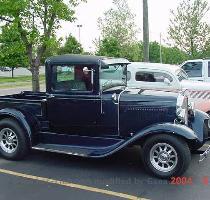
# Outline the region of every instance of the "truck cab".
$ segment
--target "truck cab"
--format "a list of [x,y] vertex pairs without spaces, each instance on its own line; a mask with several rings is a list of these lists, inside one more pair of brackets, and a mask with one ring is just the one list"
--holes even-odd
[[188,74],[189,78],[189,79],[199,81],[206,82],[210,82],[210,59],[197,59],[193,60],[190,60],[186,61],[179,66]]
[[180,93],[143,89],[129,89],[127,86],[127,70],[128,60],[121,58],[110,58],[98,56],[70,55],[63,55],[59,56],[51,57],[46,60],[46,92],[23,92],[19,94],[13,94],[0,97],[0,153],[4,158],[15,160],[24,158],[28,153],[30,149],[54,152],[85,157],[99,158],[109,156],[129,146],[137,145],[142,147],[142,153],[143,163],[146,169],[155,176],[162,178],[167,178],[184,173],[187,169],[190,163],[191,155],[190,151],[200,148],[209,138],[209,119],[208,115],[200,111],[194,109],[189,105],[187,97]]

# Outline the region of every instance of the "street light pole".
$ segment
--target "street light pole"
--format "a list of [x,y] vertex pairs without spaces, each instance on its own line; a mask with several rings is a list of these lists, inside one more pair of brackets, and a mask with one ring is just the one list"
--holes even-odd
[[149,62],[149,28],[148,13],[148,0],[143,0],[143,48],[144,62]]
[[81,45],[81,37],[80,39],[82,25],[80,24],[78,25],[77,25],[79,32],[79,42]]
[[160,32],[160,63],[162,63],[162,34]]

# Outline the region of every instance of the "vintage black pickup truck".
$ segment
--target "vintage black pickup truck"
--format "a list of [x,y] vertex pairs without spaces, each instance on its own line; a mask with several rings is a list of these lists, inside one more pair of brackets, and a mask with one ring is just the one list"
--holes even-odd
[[54,152],[87,157],[99,158],[109,156],[129,146],[138,145],[142,147],[141,155],[143,163],[148,171],[161,178],[167,178],[180,175],[188,168],[191,158],[191,151],[195,150],[201,147],[209,137],[209,116],[201,111],[195,110],[188,105],[188,99],[184,95],[171,92],[150,90],[130,89],[126,88],[127,76],[126,69],[129,62],[125,59],[110,58],[95,56],[67,55],[62,55],[49,58],[46,61],[46,93],[23,92],[19,94],[14,94],[0,97],[0,153],[4,158],[15,160],[24,158],[28,153],[30,149]]

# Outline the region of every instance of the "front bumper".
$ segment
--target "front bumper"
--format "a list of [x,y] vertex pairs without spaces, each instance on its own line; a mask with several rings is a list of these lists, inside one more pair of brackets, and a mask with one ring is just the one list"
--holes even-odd
[[210,139],[210,134],[209,119],[210,121],[209,115],[199,110],[195,110],[193,119],[189,121],[189,125],[192,130],[193,130],[196,135],[198,139],[198,144],[199,142],[201,146],[208,140]]
[[[206,141],[210,140],[210,129],[209,124],[210,116],[207,114],[199,110],[194,110],[194,114],[193,119],[192,117],[190,121],[189,119],[189,125],[192,130],[193,130],[197,137],[197,140],[195,144],[190,147],[195,150],[196,150],[203,146]],[[210,144],[205,151],[201,154],[200,153],[200,157],[199,162],[203,161],[206,157],[207,158],[210,153]]]
[[210,144],[207,149],[201,154],[200,153],[200,157],[199,162],[203,161],[206,157],[207,159],[207,157],[210,152]]

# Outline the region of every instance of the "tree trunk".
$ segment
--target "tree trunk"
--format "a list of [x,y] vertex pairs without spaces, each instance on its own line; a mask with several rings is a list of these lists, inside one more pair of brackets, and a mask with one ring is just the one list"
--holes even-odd
[[12,78],[14,78],[14,67],[11,68],[12,74]]
[[31,66],[32,80],[32,91],[35,92],[39,92],[40,90],[39,75],[39,66],[38,66],[34,64],[34,65]]
[[143,58],[145,62],[149,62],[149,29],[148,14],[148,4],[147,0],[143,0],[143,44],[144,58]]

